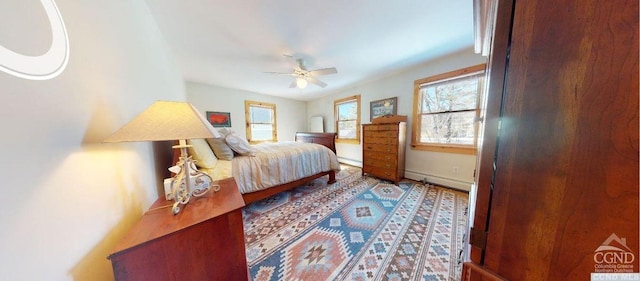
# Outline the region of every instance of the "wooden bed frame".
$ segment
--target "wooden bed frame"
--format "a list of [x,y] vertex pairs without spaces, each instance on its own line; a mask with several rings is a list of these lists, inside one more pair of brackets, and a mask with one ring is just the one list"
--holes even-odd
[[[291,182],[275,186],[259,191],[243,194],[242,195],[246,205],[247,204],[254,202],[271,196],[283,191],[299,186],[312,180],[329,174],[329,179],[327,183],[330,184],[335,183],[335,170],[329,170]],[[295,141],[310,143],[317,143],[325,146],[331,149],[335,154],[336,152],[335,143],[336,133],[319,133],[297,132],[295,136]]]
[[[329,175],[329,179],[327,183],[331,184],[335,182],[335,171],[331,170],[330,171],[326,171],[287,183],[271,187],[264,190],[243,194],[242,196],[246,204],[254,202],[271,196],[283,191],[288,190],[301,185],[314,179],[327,175]],[[295,141],[301,142],[322,144],[336,153],[335,143],[336,133],[321,133],[297,132],[295,136]],[[173,161],[172,163],[176,163],[180,154],[180,150],[174,150]],[[174,174],[170,175],[174,177]]]

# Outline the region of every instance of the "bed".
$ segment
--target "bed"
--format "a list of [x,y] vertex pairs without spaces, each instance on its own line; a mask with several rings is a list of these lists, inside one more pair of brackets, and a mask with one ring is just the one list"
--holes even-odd
[[[202,141],[193,140],[189,153],[194,159],[200,170],[210,175],[215,180],[231,177],[235,178],[238,187],[246,204],[257,201],[301,185],[314,179],[328,175],[328,184],[335,183],[335,174],[340,168],[335,151],[335,133],[319,133],[297,132],[294,141],[273,143],[264,143],[250,146],[252,152],[242,155],[235,152],[233,158],[229,160],[216,159],[213,164],[209,164],[207,160],[203,155],[213,152],[215,145],[207,140],[211,146],[202,145]],[[209,147],[211,152],[205,150]]]

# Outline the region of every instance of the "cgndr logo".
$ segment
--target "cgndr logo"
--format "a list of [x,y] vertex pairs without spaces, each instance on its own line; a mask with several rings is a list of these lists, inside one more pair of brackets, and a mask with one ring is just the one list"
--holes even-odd
[[631,249],[627,245],[626,238],[620,238],[613,232],[594,252],[595,272],[602,273],[617,273],[634,272],[634,267],[635,255]]
[[46,14],[50,23],[52,37],[50,49],[42,55],[30,56],[15,52],[0,45],[0,70],[7,73],[21,78],[33,80],[45,80],[53,78],[59,75],[66,67],[69,57],[69,41],[66,28],[63,21],[62,17],[54,0],[40,0]]

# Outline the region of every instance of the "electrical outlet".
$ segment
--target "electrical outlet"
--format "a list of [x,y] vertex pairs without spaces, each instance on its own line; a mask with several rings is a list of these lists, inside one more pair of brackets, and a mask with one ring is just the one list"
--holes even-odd
[[459,174],[459,167],[455,166],[453,168],[453,173],[455,174]]

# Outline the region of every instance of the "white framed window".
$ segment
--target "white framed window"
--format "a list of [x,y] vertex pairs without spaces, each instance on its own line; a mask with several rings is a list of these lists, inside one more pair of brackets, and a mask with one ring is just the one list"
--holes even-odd
[[353,143],[360,144],[360,95],[355,95],[334,101],[335,129],[336,127],[337,137],[336,142]]
[[247,140],[251,143],[270,142],[277,142],[277,138],[276,105],[269,103],[255,101],[245,100],[245,109],[246,131]]
[[470,154],[476,154],[477,132],[477,122],[479,115],[478,101],[483,87],[485,64],[474,66],[414,81],[414,108],[411,147],[418,150],[423,150]]

